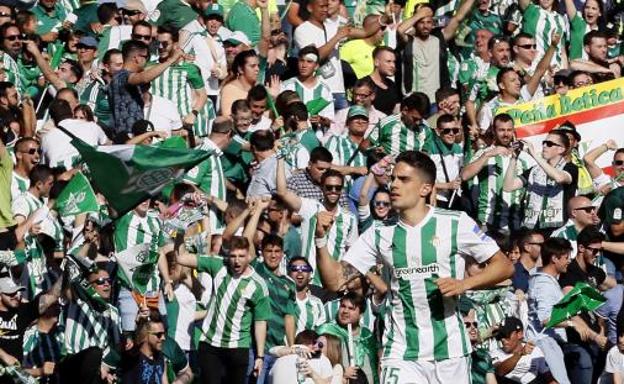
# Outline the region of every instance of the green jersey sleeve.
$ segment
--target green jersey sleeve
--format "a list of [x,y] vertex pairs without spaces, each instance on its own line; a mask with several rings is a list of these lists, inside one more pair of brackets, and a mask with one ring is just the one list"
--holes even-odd
[[187,78],[190,84],[192,89],[204,89],[205,85],[204,81],[201,75],[200,70],[195,64],[188,63],[184,65],[187,72]]
[[220,269],[225,267],[223,261],[221,257],[205,255],[197,255],[197,268],[198,272],[205,272],[213,276],[217,273]]
[[252,310],[254,321],[267,321],[270,317],[270,301],[267,287],[259,286],[254,293],[252,300],[253,305]]

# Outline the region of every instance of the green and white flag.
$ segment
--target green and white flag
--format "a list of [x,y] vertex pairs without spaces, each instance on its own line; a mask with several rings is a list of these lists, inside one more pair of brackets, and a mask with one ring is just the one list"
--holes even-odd
[[110,209],[112,208],[114,217],[120,217],[142,202],[160,192],[162,188],[171,182],[182,177],[187,170],[209,157],[213,153],[209,151],[141,145],[114,145],[93,147],[65,131],[69,135],[74,139],[70,142],[78,151],[89,169],[90,178],[94,186],[107,198]]
[[575,285],[559,302],[555,304],[552,310],[550,318],[545,328],[551,328],[562,322],[567,320],[577,315],[582,312],[589,312],[595,310],[606,302],[606,298],[597,290],[586,283],[579,281]]
[[157,266],[159,255],[157,252],[150,251],[150,243],[143,243],[127,249],[116,254],[116,259],[118,266],[118,276],[125,284],[125,285],[142,294],[146,293],[149,281],[152,277]]
[[95,194],[87,178],[80,172],[77,172],[72,178],[59,195],[56,201],[56,208],[61,216],[65,216],[76,215],[87,212],[97,212],[99,208]]

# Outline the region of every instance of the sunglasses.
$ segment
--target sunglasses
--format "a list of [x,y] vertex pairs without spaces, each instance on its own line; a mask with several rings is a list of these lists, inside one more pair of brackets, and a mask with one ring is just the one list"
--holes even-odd
[[544,145],[549,148],[555,146],[559,147],[563,147],[563,146],[559,144],[549,140],[544,140],[543,142],[542,140],[542,145]]
[[312,272],[312,267],[308,265],[292,265],[289,267],[289,271],[292,272]]
[[326,191],[330,192],[334,191],[335,192],[341,192],[343,188],[343,186],[341,185],[325,185],[324,188]]
[[149,332],[150,335],[154,335],[155,336],[159,339],[164,338],[166,333],[164,331],[160,331],[158,332]]
[[7,17],[11,18],[14,16],[10,13],[0,12],[0,17]]
[[537,47],[537,45],[535,44],[524,44],[522,45],[518,45],[518,47],[525,49],[531,49],[535,50]]
[[99,278],[90,282],[91,284],[95,284],[99,286],[107,284],[110,285],[112,281],[111,278],[106,278],[100,277],[102,278]]
[[581,207],[573,209],[576,210],[581,210],[587,213],[591,213],[595,211],[596,211],[596,207],[592,206],[587,206],[585,207]]
[[543,244],[543,242],[530,242],[527,244],[532,245],[536,245],[541,247]]
[[19,152],[31,155],[35,155],[36,153],[40,155],[42,154],[42,150],[39,148],[31,148],[26,151],[21,151]]
[[585,248],[590,251],[592,251],[590,252],[594,255],[596,255],[601,252],[601,249],[600,248],[586,247]]
[[464,324],[467,329],[472,328],[470,327],[478,328],[478,324],[475,320],[475,322],[469,322],[465,321]]
[[2,293],[6,296],[11,297],[15,297],[21,293],[21,291],[19,290],[16,291],[11,293]]
[[624,160],[615,160],[611,163],[616,166],[620,166],[624,165]]
[[274,36],[278,35],[282,33],[282,30],[280,29],[276,29],[271,31],[271,35]]
[[21,40],[21,35],[8,35],[10,36],[5,36],[5,40],[12,41],[16,41]]
[[151,35],[146,35],[132,34],[132,38],[136,40],[144,40],[151,41],[152,37]]
[[392,204],[390,202],[382,201],[374,201],[374,206],[377,207],[388,207]]
[[443,135],[447,135],[453,133],[451,134],[456,135],[460,133],[460,129],[458,128],[444,128],[446,129],[442,129],[441,131]]

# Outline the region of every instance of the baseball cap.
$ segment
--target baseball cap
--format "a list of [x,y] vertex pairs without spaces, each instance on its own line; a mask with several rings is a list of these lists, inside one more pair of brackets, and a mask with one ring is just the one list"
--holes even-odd
[[351,118],[359,116],[364,117],[368,119],[369,115],[367,110],[365,107],[358,105],[354,105],[349,108],[349,109],[347,113],[347,119],[351,119]]
[[510,334],[516,331],[523,331],[523,325],[521,320],[515,317],[507,317],[501,322],[500,326],[496,335],[496,339],[499,340],[509,337]]
[[234,31],[230,36],[229,34],[228,39],[224,40],[236,46],[243,44],[250,46],[252,45],[248,37],[241,31]]
[[148,12],[144,4],[139,0],[126,0],[124,5],[120,8],[122,8],[129,11],[136,11],[140,12],[144,14],[147,14]]
[[17,285],[10,277],[2,277],[4,278],[0,278],[0,293],[7,294],[12,294],[19,291],[25,290],[25,287]]
[[603,220],[605,224],[609,225],[618,223],[624,220],[624,216],[623,212],[624,208],[624,187],[620,187],[615,189],[608,193],[604,199],[599,212],[599,217]]
[[147,120],[142,119],[135,122],[132,127],[132,132],[133,136],[137,136],[143,134],[147,132],[152,132],[155,130],[154,126],[151,122]]
[[217,3],[213,3],[205,9],[203,13],[204,17],[206,17],[214,15],[221,16],[222,19],[224,15],[224,10],[223,6]]
[[80,38],[78,43],[77,46],[83,46],[91,48],[96,48],[98,47],[98,43],[96,39],[94,37],[90,36],[84,36]]
[[551,132],[558,132],[569,133],[573,135],[577,141],[581,141],[581,136],[578,132],[575,125],[569,121],[565,121],[565,122]]

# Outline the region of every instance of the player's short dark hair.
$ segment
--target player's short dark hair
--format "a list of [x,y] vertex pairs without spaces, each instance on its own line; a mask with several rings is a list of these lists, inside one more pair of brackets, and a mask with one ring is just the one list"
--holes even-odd
[[424,182],[430,184],[434,184],[436,177],[436,165],[430,157],[424,153],[419,151],[413,151],[409,150],[411,151],[406,151],[399,154],[396,159],[396,163],[403,162],[420,172]]

